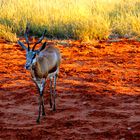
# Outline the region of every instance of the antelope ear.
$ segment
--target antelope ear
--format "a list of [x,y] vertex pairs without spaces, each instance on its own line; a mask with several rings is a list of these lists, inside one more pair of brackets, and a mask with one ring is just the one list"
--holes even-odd
[[46,46],[46,42],[45,41],[41,47],[40,47],[38,51],[40,52],[40,51],[44,50]]
[[21,42],[19,40],[18,43],[21,47],[27,51],[28,51],[27,47]]

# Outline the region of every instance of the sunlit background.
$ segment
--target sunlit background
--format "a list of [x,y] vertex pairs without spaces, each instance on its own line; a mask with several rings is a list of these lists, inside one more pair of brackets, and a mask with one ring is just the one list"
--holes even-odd
[[105,39],[109,37],[133,37],[140,38],[140,0],[66,0],[7,0],[0,0],[0,36],[10,41],[16,41],[18,35],[23,35],[27,22],[31,23],[30,24],[31,33],[35,33],[36,35],[40,35],[44,29],[47,29],[47,37],[54,38],[54,37],[59,38],[66,38],[83,39],[87,40],[95,38],[96,39]]

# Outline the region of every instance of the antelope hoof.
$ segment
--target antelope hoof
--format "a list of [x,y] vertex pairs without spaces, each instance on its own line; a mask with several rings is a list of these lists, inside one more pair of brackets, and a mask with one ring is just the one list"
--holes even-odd
[[42,112],[42,116],[45,116],[46,115],[45,112]]
[[36,121],[38,125],[40,122],[40,118],[36,118],[38,119]]

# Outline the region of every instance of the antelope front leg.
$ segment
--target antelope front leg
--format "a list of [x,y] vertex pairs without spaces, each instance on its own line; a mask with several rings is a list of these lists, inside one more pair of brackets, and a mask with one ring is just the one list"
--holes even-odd
[[37,121],[38,124],[40,120],[41,108],[42,106],[42,115],[45,115],[44,100],[43,97],[43,93],[45,85],[45,79],[40,80],[42,81],[38,81],[36,82],[39,92],[39,111]]
[[44,103],[43,95],[41,94],[40,93],[39,100],[39,111],[37,121],[38,124],[40,121],[41,108],[42,106],[42,115],[45,116],[45,112]]
[[42,95],[41,99],[42,97],[42,115],[45,116],[45,112],[44,103],[44,99]]
[[39,108],[38,117],[36,121],[37,121],[38,124],[40,121],[41,108],[41,96],[39,96]]
[[45,114],[44,101],[43,94],[45,86],[46,79],[42,79],[42,83],[41,87],[42,85],[42,90],[40,92],[42,104],[42,115],[45,116]]

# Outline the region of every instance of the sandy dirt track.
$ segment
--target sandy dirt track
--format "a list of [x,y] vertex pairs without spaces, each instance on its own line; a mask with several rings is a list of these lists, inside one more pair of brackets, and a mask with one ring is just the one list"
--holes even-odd
[[61,65],[59,78],[57,82],[57,98],[56,100],[57,108],[56,112],[51,111],[48,101],[49,92],[48,87],[46,87],[45,100],[45,108],[46,116],[41,118],[41,123],[36,125],[36,120],[38,112],[38,94],[35,86],[30,77],[30,73],[24,69],[25,59],[25,52],[16,44],[9,44],[1,39],[0,42],[0,140],[58,140],[140,140],[140,43],[132,40],[121,39],[119,42],[101,41],[99,42],[95,41],[88,43],[77,41],[65,40],[67,41],[47,41],[51,44],[58,42],[62,55],[62,65]]

